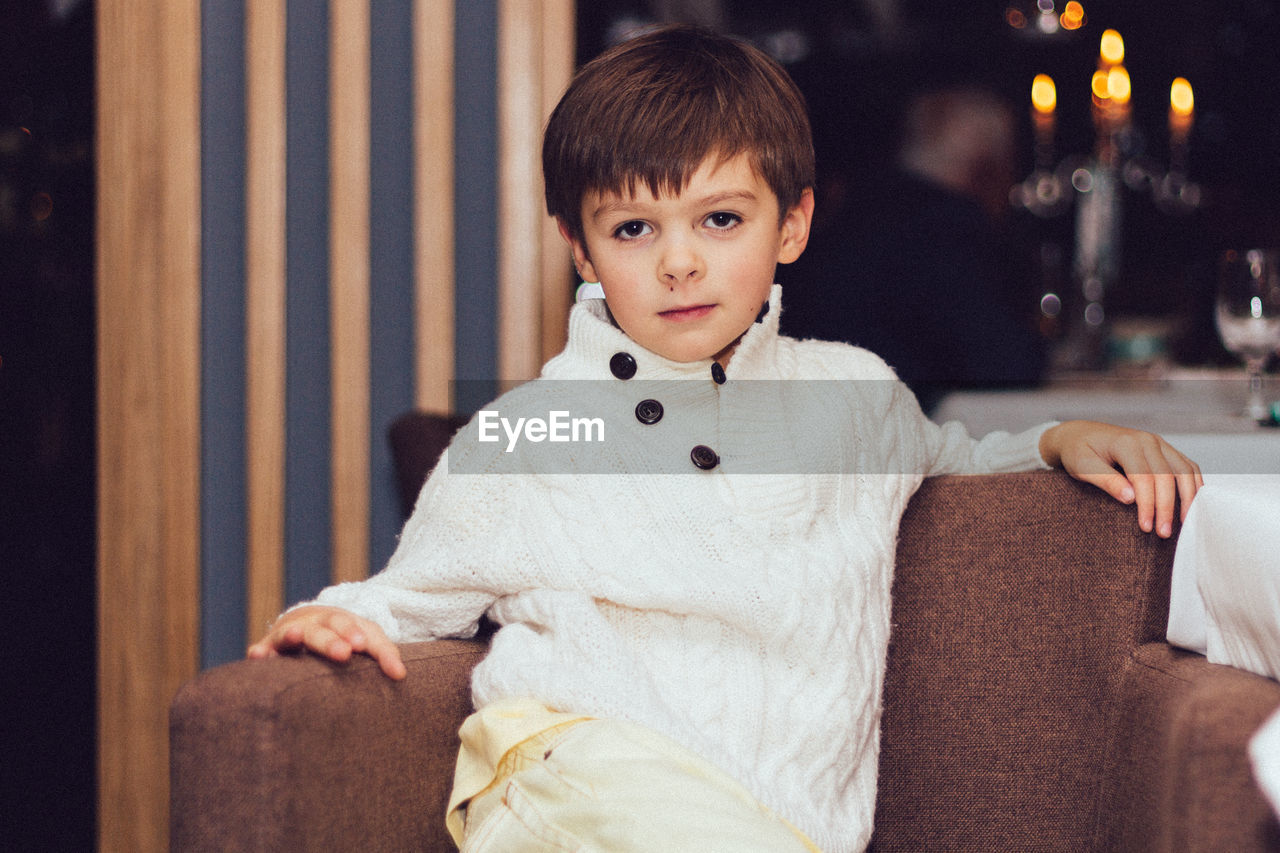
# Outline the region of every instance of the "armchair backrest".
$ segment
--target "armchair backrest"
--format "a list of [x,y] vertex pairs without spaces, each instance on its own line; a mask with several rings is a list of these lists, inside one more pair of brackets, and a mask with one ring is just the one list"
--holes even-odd
[[440,414],[411,410],[398,417],[389,427],[387,436],[396,470],[398,493],[403,515],[407,518],[427,477],[456,433],[468,420],[465,416]]
[[1139,533],[1133,513],[1099,491],[1054,471],[992,477],[949,477],[926,481],[911,503],[901,525],[893,597],[893,623],[883,705],[881,757],[875,850],[934,850],[1089,849],[1107,803],[1100,801],[1125,666],[1139,645],[1163,637],[1174,542]]

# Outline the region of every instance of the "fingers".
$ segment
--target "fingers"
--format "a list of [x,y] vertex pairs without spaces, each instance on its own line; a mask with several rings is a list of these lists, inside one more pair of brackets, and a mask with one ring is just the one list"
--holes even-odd
[[[266,636],[249,648],[247,653],[250,658],[263,658],[291,652],[306,650],[337,661],[344,661],[350,658],[354,645],[339,632],[338,628],[351,623],[339,615],[306,608],[300,609],[283,615],[269,630]],[[336,626],[330,624],[330,620],[337,621]]]
[[1042,452],[1048,462],[1055,458],[1076,478],[1102,489],[1122,503],[1135,505],[1140,529],[1167,538],[1172,536],[1175,511],[1181,503],[1180,520],[1184,520],[1197,492],[1203,485],[1203,477],[1198,466],[1157,435],[1103,424],[1088,422],[1068,422],[1046,432],[1042,442]]
[[1194,497],[1204,485],[1203,476],[1198,464],[1188,459],[1189,469],[1176,475],[1177,487],[1181,502],[1181,510],[1180,521],[1185,521]]
[[246,653],[246,657],[253,659],[261,659],[272,656],[277,654],[276,650],[264,639],[249,646]]
[[1175,491],[1172,487],[1172,478],[1165,473],[1148,473],[1144,472],[1131,475],[1135,487],[1138,521],[1140,529],[1144,532],[1156,532],[1159,536],[1168,538],[1172,533],[1172,520]]
[[1196,495],[1203,484],[1203,477],[1198,465],[1158,436],[1153,436],[1155,442],[1147,446],[1147,454],[1151,471],[1155,481],[1155,523],[1157,534],[1168,539],[1172,534],[1176,506],[1179,510],[1177,517],[1179,521],[1184,521]]
[[1133,503],[1137,498],[1136,490],[1129,478],[1112,468],[1108,467],[1109,473],[1104,474],[1084,472],[1077,475],[1077,479],[1095,486],[1108,494],[1120,503],[1129,504]]
[[1198,466],[1158,436],[1146,433],[1138,433],[1125,437],[1127,445],[1116,459],[1133,485],[1140,529],[1167,539],[1172,536],[1175,511],[1181,502],[1180,520],[1184,519],[1192,501],[1203,481]]
[[344,662],[350,659],[352,652],[356,650],[356,643],[362,640],[362,636],[354,630],[352,624],[341,618],[334,618],[334,624],[322,623],[304,623],[300,630],[300,641],[295,639],[295,628],[291,628],[286,635],[290,646],[302,648],[338,662]]
[[395,680],[400,680],[406,677],[407,671],[400,654],[398,646],[390,641],[379,628],[374,631],[369,639],[368,646],[364,651],[377,661],[385,675]]
[[352,652],[365,654],[375,659],[385,674],[396,680],[404,678],[407,672],[400,655],[398,646],[389,639],[379,626],[372,622],[339,611],[340,615],[335,617],[333,628],[339,642],[344,643],[349,649],[347,656]]
[[1118,454],[1118,461],[1134,486],[1139,528],[1145,532],[1154,532],[1163,537],[1171,536],[1174,495],[1172,475],[1167,462],[1159,450],[1157,437],[1139,433],[1130,439],[1124,453]]
[[256,660],[290,652],[308,651],[336,662],[346,662],[356,653],[366,654],[376,659],[384,673],[395,680],[403,679],[407,673],[397,647],[376,624],[336,607],[315,606],[299,608],[284,615],[274,624],[265,637],[247,648],[247,656]]

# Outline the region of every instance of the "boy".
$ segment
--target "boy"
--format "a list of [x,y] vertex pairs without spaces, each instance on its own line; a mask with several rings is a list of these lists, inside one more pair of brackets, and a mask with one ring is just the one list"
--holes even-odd
[[955,425],[936,427],[878,357],[850,346],[779,337],[780,288],[772,285],[775,263],[793,261],[804,250],[813,213],[813,153],[802,98],[777,64],[739,42],[691,29],[673,27],[624,43],[582,68],[550,119],[543,145],[548,202],[584,279],[599,282],[605,295],[574,307],[566,350],[546,365],[541,378],[501,397],[490,409],[521,416],[577,408],[604,413],[605,439],[596,446],[487,441],[478,418],[459,435],[429,479],[388,568],[368,581],[329,588],[313,603],[287,612],[249,652],[250,658],[304,649],[338,660],[368,653],[392,679],[406,674],[394,643],[473,632],[485,613],[501,626],[472,680],[476,713],[465,723],[448,824],[462,850],[862,850],[871,833],[894,542],[901,513],[924,475],[1061,466],[1137,507],[1140,526],[1168,537],[1179,494],[1184,513],[1201,481],[1197,467],[1155,436],[1078,421],[974,441]]

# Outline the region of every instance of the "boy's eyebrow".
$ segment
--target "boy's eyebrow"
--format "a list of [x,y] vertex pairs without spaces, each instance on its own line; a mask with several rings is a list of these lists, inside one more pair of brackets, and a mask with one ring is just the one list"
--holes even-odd
[[[757,200],[757,195],[747,189],[718,192],[693,200],[693,206],[698,207],[713,207],[729,202],[752,202]],[[591,219],[598,220],[606,216],[634,211],[643,204],[631,199],[625,199],[615,196],[609,200],[604,201],[591,212]]]

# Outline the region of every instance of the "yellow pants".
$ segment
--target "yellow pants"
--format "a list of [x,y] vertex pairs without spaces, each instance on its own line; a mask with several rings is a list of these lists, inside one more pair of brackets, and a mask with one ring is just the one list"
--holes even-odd
[[534,703],[516,700],[487,708],[467,719],[461,733],[463,742],[449,815],[449,828],[462,853],[537,851],[608,851],[612,853],[654,853],[697,850],[701,853],[788,853],[814,853],[819,849],[795,828],[758,802],[741,784],[669,739],[631,723],[560,715]]

